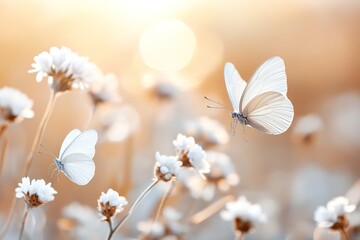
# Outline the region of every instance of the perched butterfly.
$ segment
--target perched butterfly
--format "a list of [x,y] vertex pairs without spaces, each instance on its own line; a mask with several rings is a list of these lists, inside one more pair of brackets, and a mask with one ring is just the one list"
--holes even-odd
[[62,172],[73,182],[79,185],[86,185],[93,178],[95,171],[95,165],[93,159],[95,152],[95,145],[98,138],[96,130],[87,130],[83,132],[77,129],[74,129],[66,136],[62,144],[60,149],[59,158],[55,158],[55,163],[58,170]]
[[284,62],[280,57],[276,56],[267,60],[259,67],[251,78],[248,84],[242,79],[232,63],[226,63],[224,69],[224,76],[228,95],[233,107],[233,111],[231,115],[234,120],[234,123],[238,122],[244,125],[248,125],[267,134],[272,134],[276,135],[285,132],[289,127],[294,117],[293,105],[287,97],[287,80]]

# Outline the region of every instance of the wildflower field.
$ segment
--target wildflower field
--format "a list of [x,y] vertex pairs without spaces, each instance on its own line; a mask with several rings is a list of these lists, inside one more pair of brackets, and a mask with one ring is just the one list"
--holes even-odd
[[222,239],[263,240],[353,240],[360,239],[360,156],[360,2],[353,0],[338,0],[250,1],[240,0],[218,1],[163,0],[23,1],[0,0],[0,239],[65,239],[218,240]]

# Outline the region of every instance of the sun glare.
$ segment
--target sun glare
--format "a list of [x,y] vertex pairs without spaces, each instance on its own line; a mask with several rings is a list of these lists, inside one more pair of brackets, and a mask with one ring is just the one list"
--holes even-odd
[[156,23],[148,27],[143,33],[140,40],[140,50],[142,58],[147,65],[152,68],[163,71],[173,71],[180,70],[186,66],[190,61],[194,53],[196,46],[196,39],[192,30],[182,22],[178,20],[168,20]]

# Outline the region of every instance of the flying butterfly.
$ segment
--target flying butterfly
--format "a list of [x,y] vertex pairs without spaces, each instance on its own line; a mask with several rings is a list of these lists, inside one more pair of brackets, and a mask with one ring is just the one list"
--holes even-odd
[[98,137],[96,130],[87,130],[83,132],[77,129],[75,129],[68,133],[63,142],[60,149],[59,157],[54,159],[58,171],[62,172],[73,182],[79,185],[84,185],[88,184],[93,177],[95,173],[95,165],[93,159],[95,152],[95,145],[97,141]]
[[224,69],[224,74],[225,82],[228,94],[234,110],[231,114],[234,124],[238,123],[252,127],[267,134],[271,134],[275,135],[283,133],[288,129],[292,122],[294,114],[293,105],[287,97],[287,80],[284,61],[280,57],[276,56],[264,62],[255,72],[248,83],[244,81],[232,63],[226,63]]

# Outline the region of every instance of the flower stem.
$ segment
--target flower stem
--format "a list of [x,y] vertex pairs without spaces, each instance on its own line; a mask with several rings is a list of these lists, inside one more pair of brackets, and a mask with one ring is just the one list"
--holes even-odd
[[108,239],[107,237],[108,240],[111,239],[112,234],[113,230],[111,219],[106,219],[106,220],[108,223],[110,231],[109,234]]
[[89,119],[85,126],[87,127],[84,129],[89,129],[92,125],[96,111],[97,111],[97,105],[94,105],[92,108],[91,113],[90,111]]
[[21,240],[23,236],[25,225],[28,215],[29,211],[27,207],[26,207],[24,211],[23,219],[22,220],[20,233],[19,238],[19,240]]
[[240,231],[235,231],[235,240],[242,240],[243,238],[243,233]]
[[137,199],[128,212],[120,221],[113,229],[113,230],[109,235],[108,240],[111,240],[112,237],[118,228],[120,228],[125,222],[128,218],[133,212],[140,202],[148,193],[159,181],[160,180],[155,180],[157,181],[152,182],[147,188]]
[[[166,202],[171,194],[173,189],[174,189],[174,182],[171,182],[171,183],[165,194],[163,196],[161,200],[159,205],[158,205],[156,213],[154,218],[152,222],[152,223],[156,222],[156,221],[158,218],[164,207]],[[151,229],[150,230],[151,232]]]
[[6,156],[8,148],[8,141],[5,135],[4,137],[3,136],[6,129],[5,130],[3,129],[4,127],[0,130],[1,131],[0,134],[0,138],[3,138],[3,139],[1,151],[0,156],[0,176],[2,172],[2,169]]
[[34,158],[34,155],[41,141],[43,136],[44,130],[46,126],[55,101],[56,95],[53,90],[51,90],[49,100],[46,109],[39,125],[39,127],[36,134],[29,154],[26,160],[25,167],[25,171],[23,175],[23,177],[27,175],[29,171]]
[[121,184],[119,189],[123,196],[127,197],[130,189],[132,188],[132,174],[133,148],[133,144],[134,140],[132,135],[130,135],[125,143],[126,144],[125,149],[125,159],[123,169],[123,180]]
[[191,223],[194,224],[198,224],[202,222],[207,219],[213,215],[225,206],[227,202],[235,200],[233,199],[235,198],[231,195],[228,195],[220,199],[213,203],[209,206],[199,212],[195,214],[191,217]]
[[345,227],[344,229],[343,227],[339,229],[340,232],[343,240],[349,240],[349,237],[346,230],[345,231]]

